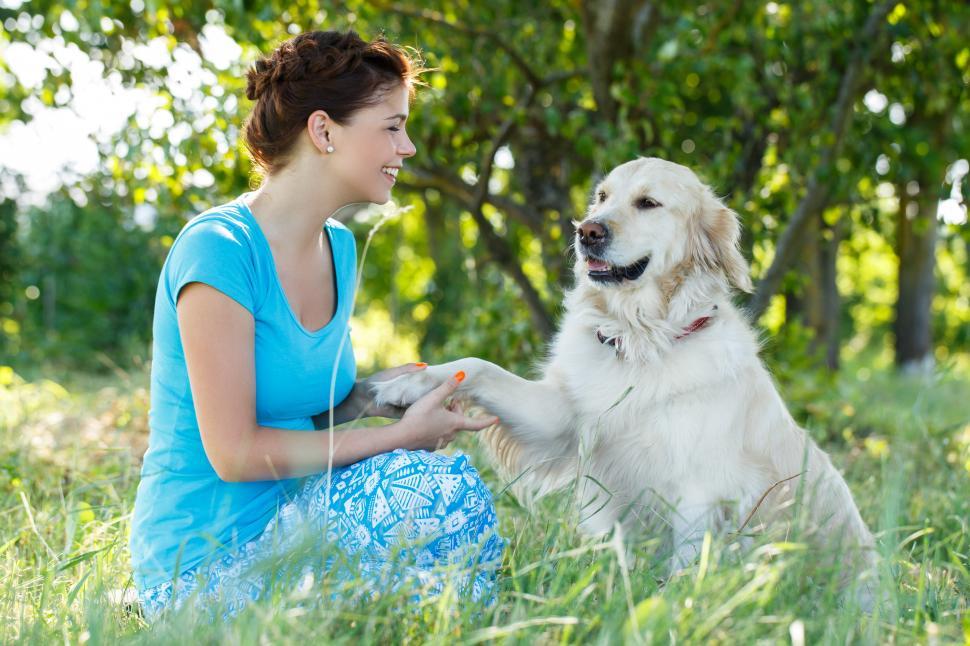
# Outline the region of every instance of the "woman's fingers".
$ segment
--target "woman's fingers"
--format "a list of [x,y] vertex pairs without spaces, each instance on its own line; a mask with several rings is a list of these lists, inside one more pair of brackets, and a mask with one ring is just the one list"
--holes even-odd
[[500,422],[499,418],[495,416],[475,417],[466,417],[462,415],[459,415],[460,422],[459,423],[462,429],[470,431],[479,431]]
[[426,395],[428,397],[438,405],[444,405],[445,400],[455,392],[461,382],[465,377],[464,371],[460,371],[453,376],[445,381]]
[[427,369],[427,364],[422,362],[411,363],[393,367],[377,373],[369,378],[378,381],[388,381],[402,375],[421,371]]
[[445,407],[448,411],[457,413],[461,411],[458,403],[454,398],[446,403]]
[[447,447],[456,437],[458,431],[454,431],[439,437],[436,442],[436,446],[435,450],[439,450]]

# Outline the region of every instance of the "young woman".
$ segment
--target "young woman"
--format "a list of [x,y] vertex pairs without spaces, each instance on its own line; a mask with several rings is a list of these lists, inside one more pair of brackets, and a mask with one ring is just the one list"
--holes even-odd
[[[274,584],[271,574],[251,566],[269,555],[280,557],[302,536],[351,557],[364,572],[386,571],[388,558],[403,548],[409,571],[422,573],[441,563],[468,563],[474,574],[460,586],[471,598],[489,600],[503,547],[490,493],[464,455],[449,457],[428,452],[446,446],[461,429],[480,430],[496,419],[468,418],[444,404],[465,375],[460,374],[410,407],[390,426],[329,431],[336,424],[371,414],[396,417],[395,411],[369,409],[367,379],[358,382],[348,326],[355,289],[356,253],[353,235],[330,216],[348,203],[387,202],[398,171],[416,149],[404,130],[418,67],[402,50],[381,38],[367,43],[355,33],[317,32],[296,35],[249,70],[247,96],[256,103],[245,127],[246,143],[265,175],[259,188],[191,219],[175,240],[160,275],[154,312],[149,445],[136,498],[130,545],[136,584],[148,618],[193,596],[227,601],[229,614],[267,593]],[[371,376],[376,381],[425,367],[419,362]]]

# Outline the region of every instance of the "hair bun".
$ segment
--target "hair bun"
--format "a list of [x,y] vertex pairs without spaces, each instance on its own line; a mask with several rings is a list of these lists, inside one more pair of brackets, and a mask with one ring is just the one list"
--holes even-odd
[[249,100],[254,101],[258,99],[264,92],[270,83],[270,78],[273,68],[275,67],[273,57],[264,57],[257,60],[252,68],[247,71],[247,82],[246,95]]
[[298,83],[310,80],[319,82],[353,73],[363,62],[368,43],[351,31],[344,34],[332,32],[312,32],[303,34],[285,42],[268,57],[260,58],[248,72],[246,95],[251,100],[257,100],[270,86],[286,83]]

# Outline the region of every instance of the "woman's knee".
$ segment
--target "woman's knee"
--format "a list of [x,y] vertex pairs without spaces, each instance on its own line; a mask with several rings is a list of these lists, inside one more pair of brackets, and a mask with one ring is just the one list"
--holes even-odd
[[418,534],[427,535],[439,531],[448,536],[475,530],[479,533],[493,528],[495,522],[495,511],[491,493],[475,467],[471,463],[466,455],[459,453],[452,457],[423,451],[402,452],[384,464],[381,475],[389,489],[394,492],[402,506],[402,512],[411,513]]

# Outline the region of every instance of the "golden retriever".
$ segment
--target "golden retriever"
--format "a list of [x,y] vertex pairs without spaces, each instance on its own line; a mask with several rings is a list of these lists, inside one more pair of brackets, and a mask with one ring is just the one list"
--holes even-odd
[[[657,158],[642,158],[618,166],[596,186],[585,218],[576,224],[575,286],[565,295],[565,312],[539,380],[526,380],[482,359],[464,358],[378,384],[374,394],[381,403],[408,405],[461,369],[468,375],[458,391],[502,420],[482,435],[505,475],[515,480],[515,491],[528,498],[576,483],[581,511],[580,529],[592,535],[610,531],[618,522],[627,530],[643,526],[672,528],[670,565],[673,572],[694,562],[706,531],[736,529],[754,516],[760,521],[793,501],[796,491],[802,490],[812,536],[838,550],[850,576],[874,564],[873,538],[860,516],[847,485],[829,459],[792,418],[758,355],[760,343],[743,315],[731,302],[731,288],[752,291],[747,265],[737,246],[740,230],[737,218],[689,168]],[[862,591],[859,600],[869,606],[869,593]]]

